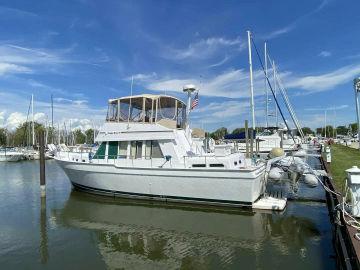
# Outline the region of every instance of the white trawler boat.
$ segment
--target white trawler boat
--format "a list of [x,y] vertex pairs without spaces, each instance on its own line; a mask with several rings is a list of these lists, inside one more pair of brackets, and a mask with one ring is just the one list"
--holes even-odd
[[106,122],[95,139],[100,145],[96,153],[89,160],[89,153],[82,154],[58,154],[55,158],[68,176],[73,185],[77,188],[92,192],[122,197],[211,204],[218,204],[232,206],[250,206],[261,197],[265,189],[265,170],[266,164],[262,161],[246,160],[244,154],[233,150],[227,146],[216,146],[213,152],[208,152],[192,140],[188,119],[190,111],[191,94],[196,88],[192,85],[183,88],[188,94],[188,102],[187,106],[179,99],[165,95],[144,95],[132,96],[109,100],[109,107]]

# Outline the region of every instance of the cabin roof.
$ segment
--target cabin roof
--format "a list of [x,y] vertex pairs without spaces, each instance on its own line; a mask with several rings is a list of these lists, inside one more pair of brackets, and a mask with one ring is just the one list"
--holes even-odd
[[173,96],[166,95],[162,95],[146,94],[139,94],[141,95],[137,95],[122,97],[113,99],[109,99],[108,103],[114,103],[118,101],[119,99],[120,101],[133,99],[142,98],[146,98],[150,99],[155,100],[162,98],[168,98],[176,100],[180,102],[185,106],[187,105],[181,100]]

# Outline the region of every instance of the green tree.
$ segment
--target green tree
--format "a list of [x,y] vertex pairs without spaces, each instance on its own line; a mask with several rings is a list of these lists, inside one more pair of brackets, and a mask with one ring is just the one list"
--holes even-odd
[[75,144],[84,144],[86,140],[86,136],[80,129],[76,129],[73,133],[74,138],[75,140]]
[[346,126],[338,126],[337,128],[336,126],[336,131],[338,135],[347,135],[349,130]]
[[349,126],[349,128],[350,132],[354,135],[357,133],[358,129],[358,124],[356,123],[351,123]]
[[227,128],[223,127],[222,127],[218,129],[217,130],[210,134],[210,137],[216,140],[222,139],[224,136],[228,134]]
[[94,131],[93,129],[89,129],[85,131],[86,139],[86,143],[89,144],[93,144],[94,142]]
[[7,135],[6,137],[7,130],[4,128],[0,128],[0,146],[4,146],[6,145],[6,141]]
[[[11,137],[11,144],[14,146],[21,146],[32,145],[32,124],[29,122],[25,122],[17,127]],[[45,130],[44,126],[43,125],[36,122],[34,123],[35,145],[37,145],[39,141],[39,136],[40,132],[44,132]]]
[[245,128],[237,128],[233,130],[232,133],[233,134],[239,134],[245,131]]
[[314,132],[315,131],[311,130],[311,128],[307,127],[303,127],[302,130],[305,135],[314,134]]

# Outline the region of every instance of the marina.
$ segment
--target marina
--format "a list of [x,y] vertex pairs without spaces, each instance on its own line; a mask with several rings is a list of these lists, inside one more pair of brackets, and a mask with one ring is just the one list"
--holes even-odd
[[349,5],[335,0],[293,2],[283,1],[270,3],[234,1],[92,1],[56,1],[31,3],[21,0],[0,4],[0,19],[3,27],[0,53],[0,269],[319,269],[360,270],[360,55],[351,29],[359,28],[358,3]]

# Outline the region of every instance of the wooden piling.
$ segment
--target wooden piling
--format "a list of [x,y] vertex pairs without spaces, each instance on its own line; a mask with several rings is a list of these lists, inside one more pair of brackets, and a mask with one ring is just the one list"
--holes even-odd
[[45,153],[44,136],[44,132],[40,132],[39,141],[39,146],[40,164],[40,183],[41,197],[45,197],[46,193],[46,186],[45,167]]
[[250,155],[252,159],[253,155],[254,149],[253,150],[254,142],[254,132],[253,128],[250,128]]
[[248,124],[248,120],[245,120],[245,137],[246,153],[246,158],[249,158],[249,133]]

